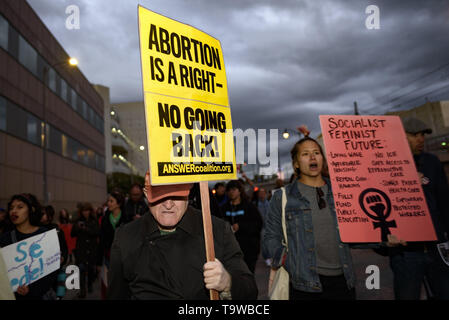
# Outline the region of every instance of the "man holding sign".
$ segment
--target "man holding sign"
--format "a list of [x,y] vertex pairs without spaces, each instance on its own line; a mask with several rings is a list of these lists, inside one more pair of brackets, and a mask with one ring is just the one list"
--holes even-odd
[[[444,263],[438,252],[436,242],[412,242],[405,245],[390,249],[390,261],[394,277],[394,287],[396,299],[419,299],[424,278],[426,279],[433,298],[449,300],[449,266]],[[410,117],[402,121],[417,170],[420,181],[439,242],[447,242],[449,234],[449,204],[447,200],[449,189],[445,174],[440,161],[437,157],[424,151],[425,134],[432,134],[432,129],[419,119]]]
[[118,229],[112,246],[111,255],[108,292],[108,299],[191,299],[200,300],[209,299],[208,290],[218,290],[221,299],[257,299],[257,287],[253,276],[244,262],[242,253],[228,223],[216,217],[212,217],[215,253],[216,257],[215,261],[206,262],[206,254],[201,215],[199,211],[188,206],[188,196],[191,185],[187,184],[160,186],[151,186],[147,172],[145,192],[152,212]]
[[[111,263],[111,298],[128,297],[143,299],[168,298],[180,298],[203,299],[206,288],[210,290],[210,299],[218,299],[217,291],[221,293],[221,298],[237,297],[241,299],[258,297],[253,277],[242,260],[242,255],[229,226],[220,220],[212,219],[209,210],[209,193],[207,181],[236,179],[236,169],[231,118],[223,56],[220,41],[197,29],[138,6],[140,50],[150,173],[146,178],[147,195],[151,213],[117,234],[114,247],[114,259]],[[202,217],[187,206],[188,184],[200,181]],[[130,245],[127,239],[138,236],[133,244],[142,243],[140,249],[133,251],[134,264],[125,269],[120,268],[130,260],[126,253]],[[138,274],[138,278],[130,278],[129,269]],[[144,264],[149,258],[153,259],[150,265]],[[219,259],[215,259],[215,245]],[[204,261],[204,279],[201,275]]]

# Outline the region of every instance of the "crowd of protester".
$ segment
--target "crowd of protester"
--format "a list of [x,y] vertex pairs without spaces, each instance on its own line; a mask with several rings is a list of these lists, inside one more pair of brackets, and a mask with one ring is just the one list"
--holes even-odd
[[[350,246],[341,241],[337,223],[331,184],[322,147],[306,133],[302,139],[296,143],[291,151],[292,166],[296,170],[285,187],[283,180],[277,179],[271,190],[258,186],[241,171],[239,180],[216,183],[210,191],[210,210],[215,222],[220,219],[220,225],[228,224],[239,248],[232,246],[237,258],[241,256],[246,266],[239,269],[240,275],[247,280],[248,272],[255,273],[257,258],[261,255],[268,268],[274,269],[283,265],[290,274],[290,300],[339,299],[355,299],[354,285],[355,281],[351,258]],[[201,200],[199,182],[191,186],[185,199],[164,200],[169,196],[170,192],[151,202],[151,186],[134,184],[126,194],[119,190],[111,191],[103,205],[96,207],[87,202],[80,202],[75,210],[62,209],[56,214],[53,205],[41,206],[33,194],[18,194],[11,197],[6,209],[0,209],[0,248],[53,229],[57,231],[61,256],[60,269],[30,284],[20,286],[14,294],[16,299],[36,299],[55,300],[64,298],[65,266],[76,263],[80,271],[80,289],[78,298],[83,299],[92,292],[95,280],[100,279],[102,299],[108,298],[108,275],[112,261],[117,261],[117,256],[111,258],[111,254],[120,244],[115,242],[117,230],[125,225],[133,223],[142,218],[158,220],[158,211],[161,206],[174,205],[176,200],[186,204],[179,217],[177,224],[186,212],[189,217],[195,214],[189,208],[201,210]],[[434,298],[449,299],[449,269],[438,256],[434,243],[407,243],[389,234],[387,242],[365,247],[389,257],[394,277],[395,299],[419,299],[421,285],[425,279],[430,286]],[[437,158],[423,151],[424,135],[432,131],[417,118],[404,123],[410,146],[421,178],[431,179],[432,183],[422,184],[440,243],[448,240],[449,229],[448,207],[445,198],[449,193],[448,185],[441,164]],[[287,209],[289,213],[288,230],[289,250],[286,250],[282,231],[281,216]],[[225,285],[217,285],[230,290],[230,273],[220,263],[206,268],[216,268],[226,277]],[[162,237],[167,236],[176,230],[176,224],[168,231],[159,225]],[[251,296],[255,294],[250,280],[248,289]],[[124,294],[114,289],[116,296]]]
[[[0,248],[54,229],[57,231],[60,251],[60,269],[28,285],[21,285],[14,294],[15,299],[20,300],[37,299],[42,300],[59,300],[64,298],[66,294],[65,285],[66,274],[64,269],[69,265],[76,265],[79,269],[80,288],[78,298],[83,299],[93,292],[93,285],[102,272],[107,272],[110,255],[110,250],[116,229],[122,224],[129,222],[142,216],[148,212],[148,205],[144,196],[142,186],[134,184],[129,191],[129,196],[119,190],[110,193],[105,203],[97,207],[88,202],[79,202],[72,212],[64,207],[57,213],[52,205],[42,206],[34,195],[26,193],[14,195],[11,197],[6,209],[0,208]],[[108,284],[103,283],[103,292]]]

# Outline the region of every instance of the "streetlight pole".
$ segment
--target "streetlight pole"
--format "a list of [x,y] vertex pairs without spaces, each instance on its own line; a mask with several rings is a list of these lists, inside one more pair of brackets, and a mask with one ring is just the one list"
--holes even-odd
[[72,66],[77,66],[78,62],[75,58],[71,58],[67,61],[58,62],[50,66],[45,64],[43,68],[43,100],[42,127],[42,135],[43,161],[43,196],[44,206],[48,205],[49,200],[48,193],[47,166],[47,141],[48,137],[47,132],[47,127],[46,104],[46,92],[50,67],[53,68],[60,65],[66,65],[67,63]]
[[42,133],[43,163],[43,196],[44,206],[48,205],[48,194],[47,173],[47,130],[46,121],[47,123],[46,114],[46,91],[49,68],[47,65],[44,65],[43,74],[43,106]]

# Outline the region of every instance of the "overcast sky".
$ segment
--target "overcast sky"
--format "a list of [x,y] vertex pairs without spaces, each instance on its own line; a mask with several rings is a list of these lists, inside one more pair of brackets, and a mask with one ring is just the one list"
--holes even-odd
[[[111,87],[111,102],[142,101],[142,92],[137,22],[137,4],[202,30],[220,40],[225,62],[234,128],[293,128],[306,123],[315,137],[320,131],[318,115],[323,114],[352,114],[354,101],[358,102],[360,114],[382,114],[386,111],[421,105],[425,100],[448,99],[449,86],[449,1],[347,0],[274,0],[270,1],[228,0],[140,0],[27,0],[68,54],[79,58],[79,68],[91,82]],[[68,30],[65,26],[68,15],[64,12],[70,4],[80,8],[80,30]],[[371,13],[364,13],[369,4],[379,7],[380,29],[368,29],[365,22]],[[292,144],[292,140],[281,145],[281,150],[288,151]]]

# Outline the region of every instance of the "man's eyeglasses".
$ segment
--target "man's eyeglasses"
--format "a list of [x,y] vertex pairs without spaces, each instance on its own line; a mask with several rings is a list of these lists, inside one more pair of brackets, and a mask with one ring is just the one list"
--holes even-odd
[[318,187],[316,187],[317,196],[318,206],[320,210],[326,208],[326,202],[323,197],[324,195],[323,191]]

